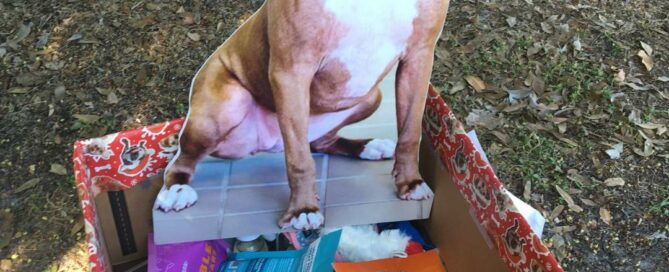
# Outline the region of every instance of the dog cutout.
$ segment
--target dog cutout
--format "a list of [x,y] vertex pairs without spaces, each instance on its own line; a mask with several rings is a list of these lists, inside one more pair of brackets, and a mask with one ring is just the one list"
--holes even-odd
[[[190,108],[181,132],[178,152],[168,165],[164,175],[165,185],[159,194],[155,207],[164,211],[179,210],[192,205],[197,201],[197,194],[190,184],[196,164],[207,155],[229,159],[237,159],[262,151],[284,151],[290,191],[289,206],[278,221],[279,227],[305,230],[319,228],[324,222],[317,197],[315,165],[311,151],[369,159],[394,159],[393,175],[399,198],[407,200],[426,199],[431,195],[418,171],[418,148],[421,132],[421,122],[426,100],[436,43],[444,24],[449,0],[410,0],[396,1],[374,0],[268,0],[208,58],[193,78],[189,98]],[[341,128],[369,117],[379,107],[382,98],[377,84],[397,65],[395,86],[398,142],[381,139],[348,139],[337,135]]]

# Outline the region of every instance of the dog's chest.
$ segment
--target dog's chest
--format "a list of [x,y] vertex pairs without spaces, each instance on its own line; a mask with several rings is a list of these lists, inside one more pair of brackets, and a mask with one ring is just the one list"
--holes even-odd
[[334,16],[336,23],[336,28],[333,32],[338,34],[333,44],[333,48],[326,59],[327,63],[332,63],[335,68],[343,71],[337,71],[338,76],[344,74],[347,80],[338,87],[343,89],[343,95],[350,97],[361,96],[370,90],[380,77],[406,48],[413,29],[413,20],[418,15],[417,0],[325,0],[325,10]]

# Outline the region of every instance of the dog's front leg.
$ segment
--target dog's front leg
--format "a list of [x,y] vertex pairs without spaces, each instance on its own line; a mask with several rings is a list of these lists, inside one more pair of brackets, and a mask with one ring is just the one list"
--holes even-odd
[[421,132],[421,122],[425,105],[433,61],[433,47],[428,46],[406,54],[399,62],[396,78],[396,108],[398,132],[398,140],[393,171],[399,198],[407,200],[416,200],[428,198],[432,196],[421,176],[418,167],[418,151]]
[[286,167],[291,192],[289,205],[287,210],[279,222],[280,227],[285,228],[291,226],[296,229],[315,229],[321,226],[324,218],[320,212],[318,198],[315,183],[315,164],[311,154],[308,138],[308,123],[310,111],[309,102],[309,89],[313,75],[309,68],[296,65],[289,67],[270,66],[270,76],[279,124],[284,143]]

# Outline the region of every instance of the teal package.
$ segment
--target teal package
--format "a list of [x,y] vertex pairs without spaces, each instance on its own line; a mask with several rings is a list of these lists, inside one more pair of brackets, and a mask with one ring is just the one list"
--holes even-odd
[[329,272],[333,271],[332,264],[333,263],[341,234],[341,230],[330,233],[316,240],[307,248],[301,250],[287,251],[261,252],[242,252],[234,254],[219,268],[218,272],[323,272]]

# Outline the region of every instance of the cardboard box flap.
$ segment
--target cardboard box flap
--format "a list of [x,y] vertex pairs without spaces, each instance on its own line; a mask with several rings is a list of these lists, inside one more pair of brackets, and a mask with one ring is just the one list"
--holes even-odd
[[[455,117],[434,87],[430,86],[423,122],[423,129],[426,140],[430,143],[438,158],[445,167],[447,178],[442,177],[437,179],[440,183],[450,179],[462,196],[473,210],[477,221],[482,226],[497,250],[499,255],[511,271],[520,270],[536,271],[537,269],[545,271],[562,271],[562,269],[548,249],[542,244],[541,240],[531,229],[527,222],[518,211],[491,167],[476,149],[466,134],[462,125]],[[434,211],[439,210],[440,204],[436,204]]]

